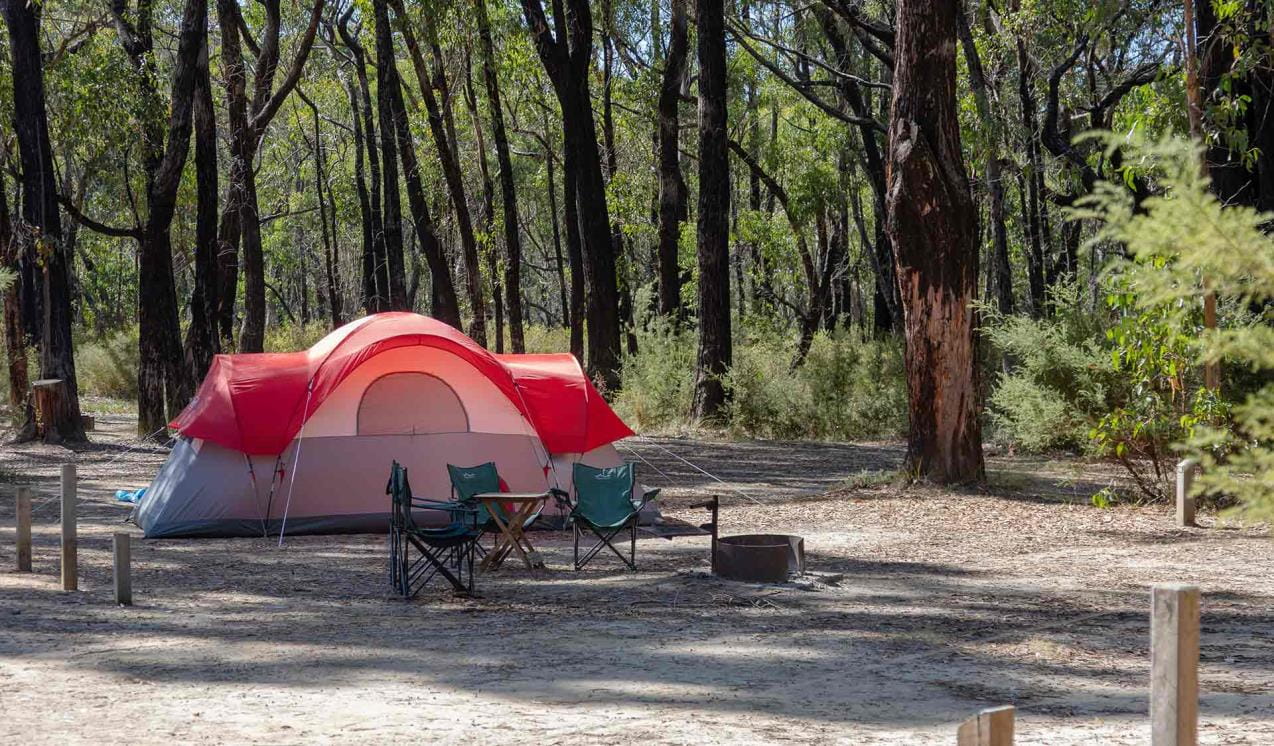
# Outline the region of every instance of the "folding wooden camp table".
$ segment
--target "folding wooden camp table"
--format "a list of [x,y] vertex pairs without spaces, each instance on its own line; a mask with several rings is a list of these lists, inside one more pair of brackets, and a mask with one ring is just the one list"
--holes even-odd
[[[510,553],[516,551],[528,569],[542,568],[545,564],[525,533],[525,524],[544,504],[550,497],[549,493],[497,493],[477,493],[473,498],[484,504],[492,520],[500,530],[494,546],[481,561],[480,567],[484,570],[498,569]],[[504,505],[513,505],[513,510],[506,514]]]

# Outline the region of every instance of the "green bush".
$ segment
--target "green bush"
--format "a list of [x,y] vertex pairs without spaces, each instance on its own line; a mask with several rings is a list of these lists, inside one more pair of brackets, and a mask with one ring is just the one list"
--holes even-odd
[[298,323],[278,326],[267,327],[263,344],[265,352],[293,352],[307,349],[333,331],[326,321],[314,321],[303,325]]
[[[734,364],[725,380],[731,395],[725,429],[737,436],[780,438],[848,439],[897,436],[906,424],[906,394],[899,341],[864,341],[845,331],[817,334],[804,365],[794,370],[790,367],[795,351],[794,335],[764,327],[743,330],[735,339]],[[675,331],[666,325],[657,325],[639,336],[639,355],[626,357],[623,370],[623,386],[614,403],[618,412],[633,426],[646,430],[684,429],[694,424],[691,416],[697,339],[692,331]]]
[[621,373],[622,387],[612,403],[618,414],[636,430],[683,429],[691,424],[693,385],[697,341],[694,332],[674,329],[672,325],[656,319],[639,336],[639,354],[625,356]]
[[77,340],[75,351],[77,379],[80,395],[125,400],[135,400],[137,395],[137,379],[139,367],[138,332],[136,326],[96,339]]
[[[1196,455],[1204,465],[1199,487],[1212,495],[1237,500],[1245,517],[1268,521],[1274,518],[1274,346],[1274,241],[1265,231],[1273,216],[1242,206],[1225,206],[1211,193],[1199,167],[1199,149],[1180,139],[1151,143],[1111,135],[1109,143],[1123,146],[1127,163],[1134,164],[1157,182],[1158,192],[1136,207],[1126,187],[1101,182],[1078,216],[1098,220],[1103,227],[1095,240],[1125,245],[1131,258],[1116,264],[1112,271],[1132,292],[1127,317],[1160,319],[1175,333],[1184,336],[1170,358],[1161,350],[1146,348],[1120,362],[1139,365],[1148,358],[1157,378],[1181,377],[1179,358],[1189,353],[1192,370],[1210,362],[1220,362],[1222,371],[1237,370],[1242,374],[1221,379],[1221,392],[1208,391],[1193,381],[1168,386],[1170,400],[1184,412],[1178,426],[1189,442],[1175,445],[1175,450]],[[1197,318],[1200,301],[1208,290],[1216,295],[1220,321],[1216,330],[1201,330]],[[1218,397],[1218,392],[1233,401],[1232,406]]]
[[1004,441],[1030,453],[1060,449],[1081,450],[1087,445],[1089,427],[1109,409],[1119,387],[1110,355],[1104,348],[1100,319],[1084,310],[1078,286],[1060,287],[1053,294],[1055,314],[1043,320],[1020,316],[1003,317],[984,310],[988,314],[981,331],[1006,368],[995,374],[987,402],[987,415],[993,439]]

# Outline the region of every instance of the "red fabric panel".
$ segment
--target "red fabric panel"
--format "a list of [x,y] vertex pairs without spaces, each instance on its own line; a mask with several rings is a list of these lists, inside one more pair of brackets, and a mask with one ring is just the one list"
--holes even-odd
[[227,355],[217,355],[194,399],[169,426],[189,437],[201,438],[250,454],[280,454],[297,435],[306,420],[353,370],[375,355],[401,346],[421,345],[439,348],[462,358],[487,378],[524,414],[551,453],[581,453],[633,434],[590,384],[572,355],[493,355],[454,328],[430,318],[408,312],[380,313],[345,325],[305,352]]

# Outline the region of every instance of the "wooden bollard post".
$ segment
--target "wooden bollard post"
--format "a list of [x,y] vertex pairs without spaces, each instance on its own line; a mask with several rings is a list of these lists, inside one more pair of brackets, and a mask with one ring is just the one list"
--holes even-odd
[[1179,527],[1195,526],[1195,500],[1192,494],[1193,483],[1200,463],[1195,459],[1185,459],[1178,464],[1176,475],[1176,522]]
[[1003,706],[983,710],[960,725],[957,732],[957,746],[1011,746],[1014,742],[1014,728],[1015,708],[1011,706]]
[[126,533],[113,533],[113,559],[115,600],[118,605],[132,606],[131,569],[130,535]]
[[16,525],[16,571],[21,572],[32,572],[31,491],[29,487],[19,486],[16,490],[16,505],[15,509]]
[[1200,596],[1198,587],[1184,584],[1161,584],[1152,587],[1151,636],[1151,663],[1150,702],[1152,746],[1195,746],[1197,739]]
[[78,589],[77,555],[77,484],[76,467],[72,464],[64,464],[61,469],[61,573],[62,587],[64,591],[73,591]]

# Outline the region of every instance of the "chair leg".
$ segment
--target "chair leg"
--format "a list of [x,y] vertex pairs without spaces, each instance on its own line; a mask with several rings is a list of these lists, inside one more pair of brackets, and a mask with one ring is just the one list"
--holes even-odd
[[573,522],[572,527],[574,539],[574,562],[575,570],[578,571],[581,567],[579,559],[579,546],[580,532],[578,522]]
[[631,536],[630,557],[629,568],[634,571],[636,570],[635,563],[635,552],[637,533],[637,520],[635,517],[631,524]]

